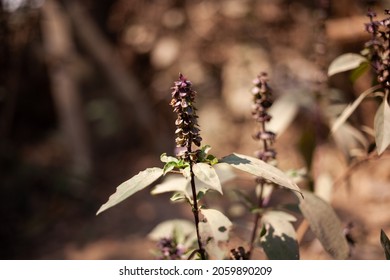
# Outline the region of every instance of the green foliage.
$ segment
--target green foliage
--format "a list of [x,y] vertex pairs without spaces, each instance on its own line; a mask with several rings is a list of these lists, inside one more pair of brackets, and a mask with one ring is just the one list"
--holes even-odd
[[[328,76],[332,76],[336,74],[351,70],[353,70],[358,68],[362,65],[367,64],[368,66],[368,62],[365,57],[358,54],[352,53],[347,53],[342,55],[341,55],[332,61],[328,69]],[[359,74],[363,74],[361,73],[360,72],[364,69],[368,69],[363,66],[361,70],[360,68]],[[355,76],[357,75],[356,73]]]
[[189,163],[184,161],[183,159],[179,159],[175,157],[171,156],[167,156],[166,153],[163,153],[160,157],[161,162],[165,163],[164,168],[163,166],[164,175],[176,168],[177,169],[184,169],[188,167],[189,167]]
[[202,163],[207,163],[211,165],[214,165],[218,163],[218,159],[213,155],[209,154],[209,152],[211,149],[212,148],[208,145],[204,145],[199,151],[198,156],[198,161]]
[[350,76],[350,80],[353,82],[357,82],[355,81],[370,69],[370,64],[366,61],[364,62],[363,62],[356,68],[352,70]]

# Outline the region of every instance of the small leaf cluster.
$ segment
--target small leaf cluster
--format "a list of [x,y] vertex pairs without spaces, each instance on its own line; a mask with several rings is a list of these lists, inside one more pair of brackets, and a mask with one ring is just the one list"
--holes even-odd
[[[164,168],[163,166],[164,175],[171,171],[175,169],[180,170],[182,170],[190,167],[190,163],[184,159],[180,157],[169,156],[168,157],[166,153],[163,153],[160,157],[161,162],[165,163]],[[196,160],[195,163],[206,163],[210,165],[214,165],[218,163],[218,159],[213,155],[208,153],[209,152],[211,148],[209,145],[205,145],[196,151],[194,159]]]

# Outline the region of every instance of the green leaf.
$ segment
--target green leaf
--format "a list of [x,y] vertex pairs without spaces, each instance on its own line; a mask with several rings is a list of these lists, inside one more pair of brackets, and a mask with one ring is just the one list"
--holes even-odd
[[183,193],[179,192],[177,192],[175,193],[171,196],[170,201],[175,202],[188,201],[187,195],[186,197]]
[[211,146],[210,145],[206,145],[202,147],[201,150],[204,154],[209,154],[207,153],[211,150]]
[[206,156],[205,161],[211,165],[214,165],[218,163],[218,158],[214,157],[216,156],[211,155],[207,155],[207,158]]
[[222,194],[222,189],[220,181],[216,172],[214,168],[208,164],[204,163],[195,163],[193,167],[194,176],[207,185],[211,187],[210,189],[216,190],[217,191]]
[[198,158],[199,162],[208,163],[211,165],[214,165],[218,163],[218,159],[213,155],[207,153],[211,150],[211,146],[207,145],[206,145],[202,147],[199,154],[198,153]]
[[299,260],[299,247],[296,238],[296,234],[293,225],[290,223],[296,221],[295,217],[287,213],[280,211],[269,211],[264,214],[262,218],[262,222],[266,231],[265,234],[264,229],[260,238],[260,242],[268,258],[272,260]]
[[163,174],[164,176],[171,171],[177,166],[177,163],[173,162],[168,162],[164,165],[163,170]]
[[386,149],[390,144],[390,109],[389,104],[387,100],[388,100],[389,93],[387,92],[384,97],[382,102],[376,113],[374,121],[375,139],[378,155],[381,155]]
[[160,161],[164,163],[173,162],[174,162],[178,163],[179,161],[180,160],[175,157],[171,156],[167,156],[166,152],[165,154],[164,152],[160,157]]
[[304,194],[305,198],[300,200],[299,207],[303,215],[309,223],[311,229],[319,240],[326,251],[335,259],[346,259],[349,255],[349,247],[346,239],[343,233],[343,229],[340,221],[337,215],[331,206],[326,202],[313,193],[305,191]]
[[220,247],[221,243],[228,241],[229,237],[229,233],[231,229],[232,225],[231,221],[223,214],[219,211],[214,209],[201,209],[200,213],[205,217],[204,221],[199,224],[200,231],[202,240],[204,241],[208,240],[206,247],[206,251],[217,259],[223,259],[225,254],[225,250]]
[[389,239],[383,230],[382,228],[381,230],[380,241],[385,253],[386,260],[390,260],[390,241]]
[[226,163],[233,167],[251,174],[265,179],[273,182],[278,185],[289,189],[295,192],[302,194],[299,188],[293,181],[290,177],[277,168],[261,160],[255,158],[235,153],[225,157],[220,160],[221,163]]
[[184,168],[189,167],[189,163],[175,157],[171,156],[167,156],[166,153],[164,153],[160,156],[160,160],[164,163],[165,163],[163,170],[164,171],[163,175],[165,176],[167,173],[171,171],[175,168],[182,169],[186,169]]
[[202,191],[202,190],[198,192],[197,195],[197,201],[201,200],[205,195],[206,193],[206,191]]
[[380,86],[374,86],[367,90],[362,93],[353,103],[348,105],[343,111],[333,124],[332,127],[331,132],[333,133],[348,119],[360,104],[367,96],[376,90],[380,88]]
[[355,69],[359,67],[362,63],[368,63],[366,58],[358,54],[352,53],[348,53],[341,55],[331,62],[331,63],[328,69],[328,75],[329,77],[338,73],[339,73]]
[[124,182],[118,186],[115,193],[111,195],[106,203],[102,205],[96,214],[97,215],[106,210],[116,205],[132,195],[137,192],[149,186],[163,175],[163,169],[155,167],[153,168],[149,168],[139,173],[130,179]]
[[354,82],[365,73],[370,69],[370,65],[367,60],[366,62],[362,62],[359,66],[352,71],[350,75],[350,79],[353,83]]

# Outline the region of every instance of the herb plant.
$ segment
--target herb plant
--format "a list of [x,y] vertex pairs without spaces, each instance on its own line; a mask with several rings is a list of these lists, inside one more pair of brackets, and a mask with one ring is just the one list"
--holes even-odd
[[[367,15],[369,22],[365,24],[365,29],[372,37],[365,43],[364,48],[360,54],[352,53],[343,54],[335,59],[330,65],[328,71],[329,76],[348,71],[352,71],[350,77],[353,82],[366,72],[371,70],[374,74],[374,78],[373,85],[362,93],[355,101],[347,106],[335,121],[332,128],[333,133],[343,125],[365,99],[370,98],[379,98],[380,103],[375,114],[373,127],[375,143],[369,147],[367,152],[363,152],[364,156],[349,167],[345,177],[350,175],[355,167],[370,160],[374,160],[379,159],[390,145],[390,108],[389,104],[390,94],[390,10],[384,10],[385,17],[381,20],[376,20],[377,14],[373,11],[368,11]],[[380,235],[380,240],[385,253],[386,259],[390,258],[389,240],[382,229]]]
[[375,139],[375,144],[378,156],[382,154],[390,144],[390,109],[389,102],[390,80],[389,56],[390,50],[390,14],[389,10],[384,10],[387,17],[382,20],[375,20],[377,14],[369,10],[368,15],[369,21],[366,25],[366,31],[371,34],[371,39],[365,43],[365,47],[360,54],[350,53],[343,54],[335,59],[328,68],[328,76],[347,71],[351,71],[351,79],[354,81],[363,74],[371,69],[374,71],[376,78],[372,87],[363,92],[353,103],[346,107],[340,115],[335,121],[332,127],[332,132],[335,132],[353,113],[364,99],[370,97],[377,97],[381,98],[381,102],[376,112],[374,123]]
[[101,206],[97,213],[97,215],[125,200],[135,193],[142,190],[151,185],[164,176],[164,181],[156,186],[152,191],[153,195],[165,192],[173,192],[171,200],[177,202],[184,202],[188,204],[193,214],[193,227],[189,225],[187,221],[175,220],[162,223],[149,235],[159,240],[159,246],[161,250],[161,258],[171,259],[192,258],[206,259],[213,258],[225,258],[226,252],[219,245],[228,240],[232,224],[224,214],[217,210],[205,207],[202,200],[208,191],[215,191],[223,194],[221,183],[225,180],[222,170],[229,166],[247,172],[277,185],[291,190],[300,194],[300,189],[284,172],[260,159],[235,153],[226,156],[219,159],[209,153],[210,149],[208,145],[202,146],[199,126],[197,121],[198,117],[196,113],[195,102],[196,93],[192,88],[192,83],[181,74],[172,89],[172,98],[170,104],[173,108],[173,112],[177,114],[175,135],[176,139],[177,152],[175,156],[161,155],[160,159],[164,164],[163,168],[155,167],[148,168],[118,186],[115,193],[111,195],[106,203]]
[[[257,126],[253,138],[260,143],[260,148],[255,153],[255,157],[234,153],[221,157],[210,154],[211,147],[203,144],[195,105],[197,93],[193,90],[191,82],[181,74],[172,88],[170,105],[176,115],[175,126],[176,155],[164,153],[160,157],[163,166],[148,168],[122,183],[97,212],[97,215],[125,200],[135,193],[153,185],[151,193],[155,195],[168,192],[172,193],[171,202],[187,204],[193,216],[193,220],[174,219],[162,222],[154,228],[149,237],[157,242],[156,257],[160,259],[226,259],[229,251],[232,259],[252,259],[255,247],[262,248],[268,259],[299,259],[299,244],[293,222],[297,221],[296,215],[301,215],[328,253],[335,259],[347,259],[351,252],[341,222],[330,204],[311,191],[300,189],[291,176],[276,167],[276,151],[272,147],[277,135],[268,129],[267,124],[272,118],[268,111],[273,104],[272,90],[266,73],[262,73],[254,80],[252,114]],[[359,54],[347,53],[335,59],[328,68],[328,76],[352,70],[351,77],[353,81],[369,69],[373,69],[376,79],[374,85],[361,94],[354,102],[345,108],[332,125],[331,133],[337,131],[347,120],[363,100],[368,97],[380,98],[381,102],[376,112],[374,126],[377,158],[381,156],[390,144],[390,109],[389,105],[390,79],[389,59],[390,47],[390,12],[385,10],[386,18],[378,21],[374,12],[368,12],[369,21],[366,25],[366,30],[371,34],[371,38],[365,45],[365,49]],[[223,196],[223,184],[233,177],[231,168],[246,172],[254,176],[254,200],[249,199],[242,189],[236,192],[248,201],[248,211],[253,218],[253,222],[247,250],[244,244],[232,249],[227,247],[233,224],[225,214],[205,204],[205,198],[209,192],[216,192]],[[269,199],[275,187],[283,187],[293,192],[297,198],[297,205],[269,205]],[[381,241],[387,259],[389,256],[389,240],[382,230]]]

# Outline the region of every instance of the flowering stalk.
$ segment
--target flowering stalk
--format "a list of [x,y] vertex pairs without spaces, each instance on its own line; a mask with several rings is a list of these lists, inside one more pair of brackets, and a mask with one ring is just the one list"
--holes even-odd
[[370,22],[366,24],[366,31],[370,33],[372,37],[365,45],[366,49],[364,53],[368,60],[371,61],[372,66],[375,71],[377,75],[377,80],[385,91],[387,94],[390,90],[390,67],[389,63],[390,45],[390,10],[385,10],[385,13],[388,17],[380,21],[374,20],[376,13],[372,11],[368,11],[367,15],[370,19]]
[[179,80],[175,82],[174,87],[172,87],[172,98],[170,105],[174,108],[173,112],[177,113],[177,118],[175,122],[176,128],[175,135],[176,133],[176,145],[178,149],[177,157],[189,164],[191,187],[193,199],[192,210],[194,216],[199,250],[198,251],[202,259],[206,259],[205,252],[201,239],[199,228],[199,210],[195,182],[195,176],[193,170],[193,166],[198,160],[199,149],[193,151],[192,147],[195,146],[200,147],[202,138],[201,138],[199,133],[200,131],[197,118],[196,109],[194,105],[196,92],[191,88],[192,83],[181,74],[179,74]]
[[159,259],[164,260],[182,260],[186,249],[183,244],[178,244],[175,239],[171,238],[163,238],[161,239],[160,239],[157,245],[158,248],[160,253]]
[[[270,121],[271,117],[267,111],[273,105],[272,96],[272,90],[268,84],[268,74],[263,72],[253,81],[254,86],[252,90],[253,97],[252,114],[253,119],[257,122],[257,130],[253,137],[256,141],[260,141],[261,144],[261,148],[255,152],[255,156],[261,160],[267,162],[276,158],[276,152],[272,147],[276,134],[266,129],[266,123]],[[254,225],[251,238],[249,253],[248,251],[249,259],[252,254],[260,221],[262,215],[260,211],[257,211],[255,216]],[[266,181],[262,178],[256,178],[256,182],[259,189],[257,192],[257,206],[260,210],[264,205],[263,193]]]

